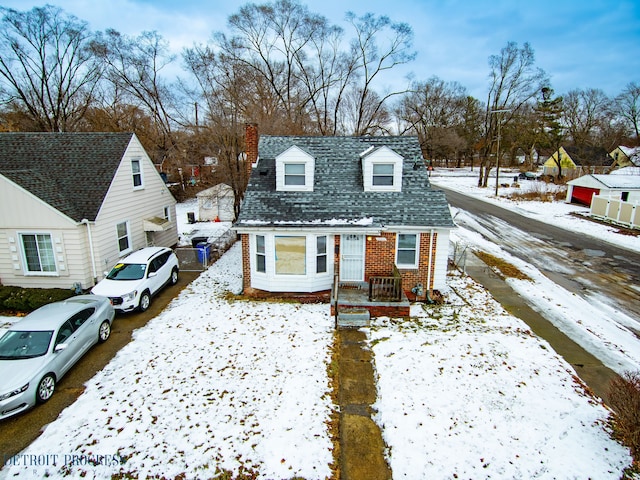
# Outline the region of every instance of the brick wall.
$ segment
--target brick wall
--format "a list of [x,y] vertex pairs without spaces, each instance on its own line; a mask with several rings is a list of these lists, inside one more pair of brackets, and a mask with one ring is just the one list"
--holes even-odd
[[243,292],[248,293],[251,289],[251,284],[250,255],[251,255],[249,241],[249,234],[241,234],[242,250],[242,259],[243,281]]
[[249,178],[251,174],[252,166],[258,159],[258,143],[259,139],[258,130],[258,125],[255,123],[247,123],[245,126],[245,143],[247,158],[246,157],[247,178]]
[[[437,234],[434,233],[434,241],[431,243],[431,235],[423,232],[420,236],[420,253],[418,269],[400,269],[403,283],[403,289],[412,301],[417,297],[410,290],[420,282],[423,286],[424,294],[417,299],[426,299],[427,287],[430,292],[433,286],[435,266],[436,244]],[[395,262],[396,233],[383,232],[380,236],[366,236],[365,281],[374,276],[391,276],[393,272],[393,266]],[[429,251],[431,245],[431,270],[430,285],[426,286],[429,266]]]

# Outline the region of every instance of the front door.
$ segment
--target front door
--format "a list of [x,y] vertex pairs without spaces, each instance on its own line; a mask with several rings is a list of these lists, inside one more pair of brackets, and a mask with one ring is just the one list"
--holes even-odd
[[364,258],[365,244],[364,235],[347,234],[341,236],[340,249],[341,249],[340,262],[340,281],[364,281]]

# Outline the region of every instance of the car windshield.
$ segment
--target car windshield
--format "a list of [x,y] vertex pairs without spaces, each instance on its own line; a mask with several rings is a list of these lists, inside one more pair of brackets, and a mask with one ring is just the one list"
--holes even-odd
[[132,264],[120,263],[115,265],[109,273],[106,278],[112,280],[138,280],[143,278],[145,273],[146,265],[144,264]]
[[17,331],[9,330],[0,340],[0,360],[16,360],[36,357],[44,355],[48,350],[53,333],[53,331]]

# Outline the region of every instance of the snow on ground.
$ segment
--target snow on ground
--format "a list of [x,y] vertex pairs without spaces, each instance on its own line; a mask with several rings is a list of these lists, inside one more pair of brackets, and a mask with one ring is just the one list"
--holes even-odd
[[[505,260],[518,268],[532,280],[506,279],[513,289],[526,299],[531,307],[541,313],[560,330],[618,374],[640,370],[640,341],[626,326],[635,325],[637,329],[637,321],[601,302],[592,296],[587,300],[568,291],[550,280],[532,265],[513,256],[501,249],[500,245],[483,239],[481,235],[464,228],[458,228],[452,232],[452,240],[483,250]],[[447,187],[518,212],[523,215],[558,226],[580,232],[634,251],[640,251],[640,237],[619,234],[614,226],[603,225],[571,214],[588,215],[588,208],[562,202],[511,201],[508,197],[513,191],[530,189],[554,191],[558,186],[535,181],[520,182],[520,187],[499,187],[500,198],[495,198],[495,182],[488,188],[477,188],[477,172],[471,172],[467,169],[452,170],[442,170],[431,178],[433,185]],[[473,219],[463,211],[452,208],[452,214],[457,218],[463,217],[472,223]],[[504,178],[512,178],[511,174]]]
[[456,275],[449,278],[453,290],[449,297],[450,304],[442,306],[412,306],[412,321],[378,318],[372,323],[370,337],[379,381],[376,420],[381,426],[394,479],[588,479],[617,479],[630,461],[628,451],[610,439],[605,427],[608,410],[585,393],[581,385],[573,379],[574,371],[547,343],[534,336],[520,320],[510,315],[470,278]]
[[[0,474],[4,478],[58,477],[103,479],[117,474],[156,477],[210,478],[223,469],[239,474],[242,468],[255,470],[259,479],[292,478],[321,479],[331,476],[332,446],[327,425],[336,406],[331,404],[327,371],[334,326],[327,305],[305,305],[235,300],[224,292],[240,291],[241,256],[238,243],[190,285],[159,316],[134,333],[133,341],[87,384],[85,392],[51,424],[23,454],[36,455],[78,455],[79,464],[27,467],[7,464]],[[605,425],[609,412],[597,399],[586,395],[569,364],[492,299],[483,288],[464,275],[451,274],[447,306],[412,306],[412,320],[377,318],[367,331],[375,359],[378,391],[375,420],[380,424],[395,479],[506,478],[570,479],[577,478],[618,479],[631,461],[628,451],[610,438]],[[177,212],[182,245],[192,236],[218,235],[221,223],[201,222],[186,226],[186,212],[194,209],[193,204],[180,204]],[[94,466],[86,462],[92,455],[103,463]],[[529,288],[547,288],[536,281]],[[517,207],[535,212],[531,204]]]
[[[324,478],[329,476],[333,450],[327,426],[333,409],[326,370],[331,354],[333,323],[326,306],[226,300],[224,292],[241,290],[240,246],[239,242],[195,281],[156,318],[134,333],[133,341],[121,350],[111,362],[86,385],[86,390],[73,405],[65,410],[23,454],[30,455],[58,455],[58,466],[5,467],[7,478],[33,478],[35,470],[38,477],[105,478],[120,474],[127,478],[212,478],[220,471],[258,471],[261,478]],[[70,464],[72,455],[77,455],[78,465]],[[97,459],[97,465],[89,465],[88,459]],[[126,321],[126,317],[118,316],[115,321]]]

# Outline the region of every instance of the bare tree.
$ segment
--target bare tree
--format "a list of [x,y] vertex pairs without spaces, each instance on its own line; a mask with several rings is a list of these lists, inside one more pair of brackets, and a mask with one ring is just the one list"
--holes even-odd
[[493,55],[489,57],[491,83],[487,99],[485,118],[485,140],[481,153],[481,161],[478,186],[486,187],[491,166],[490,154],[494,149],[499,136],[498,131],[514,119],[519,110],[540,92],[542,87],[548,84],[548,78],[544,71],[535,67],[535,59],[534,52],[529,43],[524,43],[521,49],[515,42],[508,42],[499,55]]
[[464,136],[464,125],[467,102],[467,96],[466,89],[456,82],[446,82],[434,76],[425,82],[415,82],[399,103],[396,109],[396,115],[402,122],[400,133],[410,131],[417,134],[425,157],[432,162],[436,159],[442,159],[447,160],[458,151],[465,149],[467,145]]
[[236,62],[233,57],[217,56],[209,46],[195,46],[184,51],[185,63],[197,81],[197,88],[191,92],[195,100],[203,103],[203,114],[194,127],[194,138],[201,155],[215,157],[218,161],[217,174],[218,180],[224,182],[233,189],[235,201],[234,208],[237,216],[248,180],[242,154],[245,150],[244,141],[244,125],[252,118],[261,118],[261,114],[252,108],[256,101],[257,88],[252,79],[252,72],[245,64]]
[[229,16],[229,24],[236,34],[229,39],[220,32],[214,36],[225,56],[234,63],[244,65],[254,79],[261,79],[263,84],[268,86],[278,102],[277,107],[283,111],[287,120],[284,131],[309,124],[309,117],[307,107],[310,101],[310,91],[300,80],[301,73],[300,64],[306,61],[306,50],[314,39],[327,29],[327,18],[310,12],[307,7],[295,1],[287,0],[279,0],[272,4],[248,4],[240,8],[239,13]]
[[3,16],[0,34],[0,101],[11,108],[24,112],[38,130],[55,132],[73,130],[93,101],[94,91],[102,73],[101,66],[89,47],[92,37],[86,23],[54,6],[46,5],[26,12],[0,7]]
[[123,35],[110,28],[93,45],[94,50],[107,67],[107,77],[122,97],[122,101],[140,108],[152,119],[155,132],[155,144],[151,154],[160,162],[170,155],[179,161],[180,154],[174,128],[183,124],[178,117],[175,96],[176,92],[162,76],[161,71],[175,60],[175,56],[170,54],[168,43],[156,32],[145,32],[134,38]]
[[625,88],[620,95],[615,98],[615,113],[623,119],[624,119],[628,129],[634,132],[636,141],[640,141],[640,135],[639,131],[640,125],[640,85],[636,82],[630,82]]
[[603,126],[609,122],[608,113],[610,106],[610,100],[601,89],[576,89],[567,93],[564,100],[564,113],[563,122],[567,127],[569,135],[576,145],[585,145],[594,146],[600,143],[599,138],[602,132]]
[[[374,88],[383,75],[395,67],[415,60],[416,53],[412,50],[413,32],[409,24],[392,22],[388,16],[376,16],[370,13],[357,17],[352,12],[348,12],[346,19],[354,27],[355,37],[351,44],[351,54],[357,67],[358,80],[353,92],[359,98],[356,104],[355,121],[352,127],[352,135],[367,135],[388,128],[380,121],[387,118],[384,114],[384,107],[389,99],[406,91],[391,91],[371,98],[374,94]],[[385,39],[382,48],[379,44],[380,39]]]

